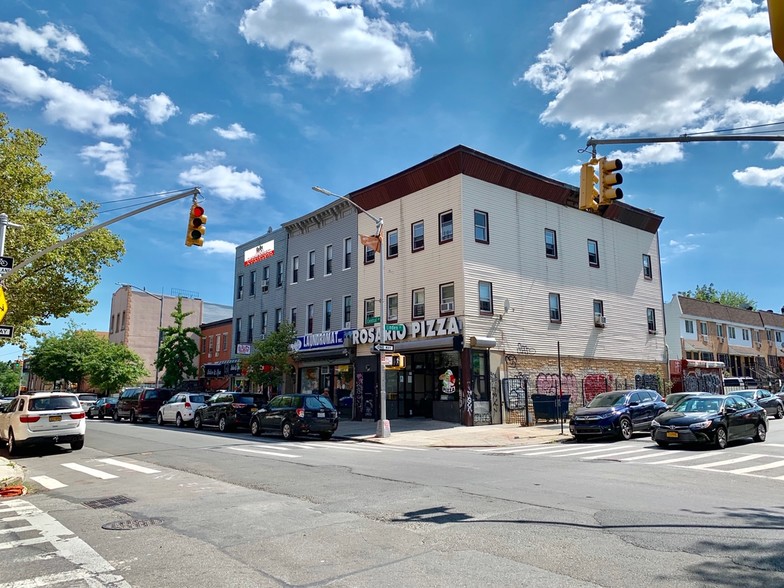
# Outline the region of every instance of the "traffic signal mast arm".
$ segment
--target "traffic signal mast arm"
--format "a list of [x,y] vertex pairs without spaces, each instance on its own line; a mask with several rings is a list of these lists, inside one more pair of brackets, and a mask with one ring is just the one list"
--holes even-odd
[[[587,141],[586,145],[594,148],[598,145],[627,144],[666,143],[705,142],[728,141],[784,141],[784,136],[774,135],[709,135],[695,136],[661,137],[628,138],[612,139],[596,139],[592,137]],[[595,156],[595,148],[593,155]]]
[[41,257],[65,245],[70,242],[81,238],[97,230],[140,213],[189,196],[197,197],[200,193],[199,187],[194,187],[184,192],[176,194],[167,198],[139,208],[89,228],[81,232],[77,233],[50,246],[35,254],[29,258],[16,265],[0,279],[1,282],[17,272],[22,268],[32,263]]

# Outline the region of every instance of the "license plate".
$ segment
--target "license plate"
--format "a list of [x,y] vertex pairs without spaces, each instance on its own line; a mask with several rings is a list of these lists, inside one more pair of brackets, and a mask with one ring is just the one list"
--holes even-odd
[[666,433],[666,437],[669,438],[678,438],[678,433],[673,431],[671,431]]
[[58,415],[51,415],[53,416],[49,416],[49,421],[52,422],[57,422],[62,420],[62,416]]
[[318,412],[317,415],[318,418],[325,418],[325,412]]
[[250,409],[251,413],[253,413],[257,412],[258,408],[257,407],[253,407]]

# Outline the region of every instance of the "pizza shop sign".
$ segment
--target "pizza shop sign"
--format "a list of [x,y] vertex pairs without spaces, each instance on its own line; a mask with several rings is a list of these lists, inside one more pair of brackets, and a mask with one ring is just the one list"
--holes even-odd
[[[385,331],[384,341],[401,341],[407,339],[412,339],[434,337],[460,335],[461,327],[457,317],[444,317],[443,318],[415,321],[407,325],[402,323],[403,331]],[[352,341],[354,345],[370,343],[379,343],[383,341],[380,327],[357,329],[352,332]]]

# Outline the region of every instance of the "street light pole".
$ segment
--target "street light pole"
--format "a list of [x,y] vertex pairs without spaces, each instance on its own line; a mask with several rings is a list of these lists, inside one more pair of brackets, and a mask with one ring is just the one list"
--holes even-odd
[[[379,362],[380,366],[379,373],[380,419],[377,423],[376,438],[388,438],[391,434],[390,426],[386,412],[386,380],[384,366],[385,352],[379,349]],[[386,343],[385,295],[384,270],[384,248],[380,246],[380,266],[380,343]],[[375,216],[357,204],[348,197],[339,195],[318,186],[313,186],[313,190],[329,196],[341,199],[346,201],[373,220],[376,225],[376,234],[380,245],[383,227],[383,218]]]
[[150,292],[143,288],[130,284],[117,282],[117,285],[120,285],[124,287],[133,288],[149,295],[159,300],[160,302],[159,326],[157,336],[156,356],[155,363],[155,387],[159,388],[159,370],[157,366],[157,353],[160,349],[163,311],[164,298],[163,295],[159,296]]

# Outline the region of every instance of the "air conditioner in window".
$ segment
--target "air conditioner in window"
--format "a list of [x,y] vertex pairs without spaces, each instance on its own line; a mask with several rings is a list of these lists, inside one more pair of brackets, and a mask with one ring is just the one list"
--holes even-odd
[[442,313],[445,312],[453,312],[454,310],[454,302],[442,302],[440,307]]
[[344,323],[344,329],[348,329],[351,328],[351,322],[349,321]]
[[708,342],[708,336],[706,335],[702,335],[701,338],[703,343],[707,344]]
[[261,288],[263,292],[264,292],[268,291],[269,285],[269,280],[261,280]]
[[719,336],[718,338],[720,343],[724,343],[725,342],[725,338],[723,336]]
[[606,325],[606,317],[601,314],[597,313],[594,316],[594,320],[595,326],[600,327],[605,327]]
[[756,348],[759,349],[760,349],[762,344],[760,343],[762,342],[756,342]]

